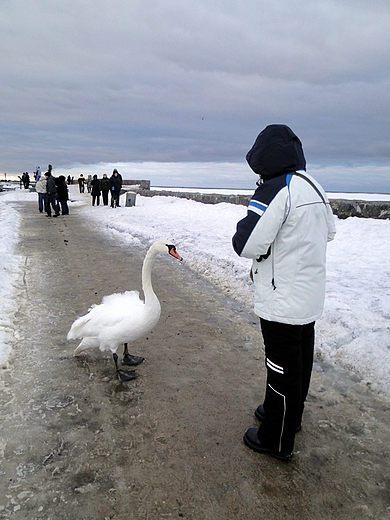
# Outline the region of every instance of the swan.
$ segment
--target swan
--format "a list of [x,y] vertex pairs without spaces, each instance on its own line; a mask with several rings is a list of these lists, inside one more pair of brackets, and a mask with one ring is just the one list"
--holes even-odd
[[160,253],[166,253],[181,261],[182,257],[177,253],[176,248],[171,241],[160,240],[153,243],[147,252],[143,262],[142,271],[142,288],[144,295],[144,302],[140,297],[138,291],[127,291],[123,293],[116,293],[103,297],[101,304],[91,306],[87,314],[74,321],[67,335],[67,340],[83,339],[75,350],[74,356],[85,350],[97,347],[102,351],[112,351],[117,374],[120,381],[128,381],[136,377],[135,371],[126,371],[118,368],[118,357],[116,352],[120,345],[124,343],[124,354],[123,363],[129,365],[139,365],[145,358],[129,355],[127,344],[140,338],[152,330],[158,322],[161,314],[161,306],[152,286],[151,273],[155,258]]

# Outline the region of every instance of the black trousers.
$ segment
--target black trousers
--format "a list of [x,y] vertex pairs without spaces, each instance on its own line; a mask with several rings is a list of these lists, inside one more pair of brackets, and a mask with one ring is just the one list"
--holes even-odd
[[53,208],[55,215],[57,215],[58,216],[60,212],[56,194],[47,194],[47,196],[46,211],[48,216],[51,216],[51,207]]
[[63,215],[68,215],[69,213],[69,209],[68,205],[67,200],[62,200],[64,201],[60,201],[61,208],[62,214]]
[[112,208],[114,205],[114,200],[117,207],[118,205],[119,207],[120,197],[120,190],[111,190],[111,198],[112,196],[111,203]]
[[104,205],[108,205],[108,197],[109,191],[107,190],[102,190],[102,195],[103,203]]
[[260,319],[265,348],[267,375],[267,384],[264,405],[265,415],[258,432],[259,441],[265,446],[276,451],[292,453],[293,449],[296,429],[301,423],[305,402],[309,388],[313,364],[315,334],[314,329],[315,322],[304,325],[290,325]]

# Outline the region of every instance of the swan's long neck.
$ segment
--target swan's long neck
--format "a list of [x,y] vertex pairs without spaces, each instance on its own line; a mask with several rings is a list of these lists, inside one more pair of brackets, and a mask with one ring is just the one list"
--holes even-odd
[[152,247],[148,251],[146,255],[143,263],[142,272],[142,287],[145,298],[145,304],[149,307],[155,305],[160,306],[158,299],[153,290],[151,278],[151,273],[157,253]]

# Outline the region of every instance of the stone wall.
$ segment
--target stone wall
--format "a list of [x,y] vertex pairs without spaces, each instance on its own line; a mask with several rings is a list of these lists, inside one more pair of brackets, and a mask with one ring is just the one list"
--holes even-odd
[[142,190],[150,190],[150,180],[123,180],[122,182],[122,186],[123,185],[129,186],[127,185],[135,186],[139,186],[139,189]]
[[352,216],[365,218],[386,219],[390,219],[390,202],[360,201],[356,200],[352,201],[339,199],[335,199],[330,201],[332,207],[333,213],[342,219],[344,219]]
[[[330,201],[331,206],[334,214],[343,219],[353,216],[365,218],[386,219],[390,219],[390,202],[377,202],[339,199],[335,199]],[[149,197],[158,196],[171,196],[193,200],[206,204],[215,204],[225,202],[233,204],[238,204],[247,206],[251,197],[247,195],[233,195],[205,194],[198,192],[194,193],[188,192],[179,192],[166,190],[158,191],[148,189],[139,191],[140,195]]]
[[184,198],[197,201],[206,204],[215,204],[223,202],[234,204],[248,205],[249,201],[251,197],[246,195],[232,195],[210,194],[206,194],[197,192],[193,193],[189,192],[180,192],[165,190],[158,191],[150,190],[145,190],[138,192],[143,196],[151,197],[156,196],[172,196],[180,198]]

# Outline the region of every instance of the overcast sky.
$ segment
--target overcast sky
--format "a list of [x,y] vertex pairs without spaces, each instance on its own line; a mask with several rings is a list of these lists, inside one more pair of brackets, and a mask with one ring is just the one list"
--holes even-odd
[[[390,0],[384,0],[233,0],[70,0],[0,0],[0,108],[0,172],[17,173],[50,163],[59,169],[71,164],[122,163],[143,161],[176,163],[193,162],[237,163],[237,172],[246,168],[245,156],[260,131],[269,123],[288,124],[302,140],[310,171],[319,173],[319,180],[328,179],[327,189],[345,189],[342,182],[352,183],[351,190],[390,191]],[[340,179],[339,185],[329,186],[329,178]],[[223,179],[225,168],[215,176]]]

